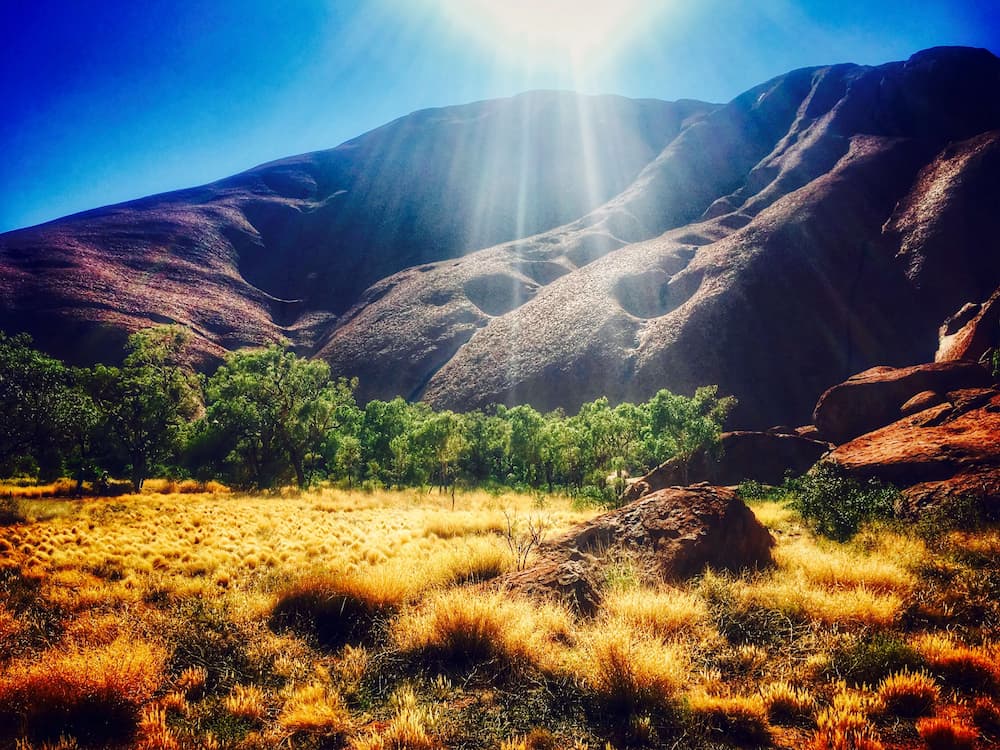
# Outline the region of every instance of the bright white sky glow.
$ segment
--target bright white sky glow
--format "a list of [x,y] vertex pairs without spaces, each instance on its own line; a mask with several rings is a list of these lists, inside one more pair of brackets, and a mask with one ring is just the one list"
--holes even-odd
[[492,47],[498,56],[509,57],[527,67],[571,66],[579,71],[597,65],[610,58],[649,22],[654,12],[662,9],[667,3],[646,0],[441,0],[442,11],[459,33],[465,33],[477,43]]

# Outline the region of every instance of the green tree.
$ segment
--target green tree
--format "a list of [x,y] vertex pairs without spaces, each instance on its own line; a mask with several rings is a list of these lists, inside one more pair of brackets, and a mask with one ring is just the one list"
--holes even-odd
[[134,333],[128,339],[126,356],[121,368],[97,366],[89,378],[94,402],[101,414],[110,439],[116,443],[128,466],[134,490],[138,492],[154,468],[175,458],[189,423],[201,408],[199,383],[192,370],[184,364],[184,356],[190,335],[180,326],[159,326]]
[[[359,436],[361,445],[362,463],[366,465],[371,479],[382,482],[391,483],[401,479],[400,471],[404,464],[408,464],[408,448],[406,434],[412,421],[411,416],[410,405],[399,396],[390,401],[374,400],[368,402],[363,411]],[[396,438],[400,438],[393,447],[391,443]]]
[[0,469],[7,475],[20,466],[40,469],[43,475],[52,475],[61,469],[60,445],[62,441],[60,418],[61,404],[68,392],[68,373],[63,363],[33,348],[30,336],[21,334],[10,337],[0,331]]
[[512,470],[517,480],[537,487],[542,480],[542,457],[541,453],[542,443],[541,439],[545,421],[542,415],[529,405],[520,405],[506,410],[504,415],[510,425],[510,461]]
[[466,434],[466,426],[461,415],[448,411],[429,413],[415,425],[413,432],[413,443],[416,452],[425,466],[428,477],[443,491],[450,487],[454,498],[454,485],[459,476],[463,462],[470,448],[470,442]]
[[208,443],[225,452],[225,461],[237,483],[263,488],[293,476],[300,488],[308,485],[313,472],[324,459],[323,443],[330,440],[330,433],[358,419],[353,393],[358,381],[345,379],[331,380],[329,365],[321,361],[302,359],[283,346],[275,345],[265,349],[234,352],[208,381],[206,389],[207,405],[205,421]]
[[685,474],[692,458],[701,449],[711,450],[718,443],[723,422],[737,402],[733,397],[718,398],[716,386],[706,386],[697,389],[693,397],[687,397],[662,389],[646,404],[649,414],[649,432],[646,443],[650,453],[659,463],[670,458],[678,458],[682,463]]

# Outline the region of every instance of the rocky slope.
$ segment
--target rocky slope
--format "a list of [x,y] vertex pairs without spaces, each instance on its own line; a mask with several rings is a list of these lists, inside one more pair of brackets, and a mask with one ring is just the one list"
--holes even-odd
[[[984,50],[939,47],[881,67],[839,65],[794,71],[754,88],[722,107],[555,96],[564,116],[544,148],[531,127],[509,144],[511,119],[550,104],[551,94],[414,115],[334,150],[269,165],[211,186],[92,213],[0,237],[0,325],[42,332],[64,354],[72,327],[124,329],[152,320],[177,320],[195,328],[205,353],[282,336],[330,361],[338,372],[361,376],[362,397],[402,395],[462,409],[502,401],[572,409],[591,398],[645,399],[661,386],[684,392],[710,382],[741,399],[735,422],[756,427],[806,422],[818,392],[874,364],[902,366],[930,360],[943,341],[981,314],[1000,284],[1000,60]],[[592,111],[606,106],[617,113],[604,120]],[[494,143],[503,143],[502,157],[490,156]]]
[[214,359],[229,349],[287,338],[302,352],[312,353],[314,339],[337,327],[339,318],[372,283],[409,266],[450,258],[576,219],[626,188],[689,121],[713,110],[715,105],[536,92],[512,98],[416,112],[332,149],[270,163],[216,183],[87,212],[36,227],[0,235],[0,328],[29,331],[53,352],[86,361],[115,355],[126,332],[158,322],[176,321],[193,329],[201,356]]

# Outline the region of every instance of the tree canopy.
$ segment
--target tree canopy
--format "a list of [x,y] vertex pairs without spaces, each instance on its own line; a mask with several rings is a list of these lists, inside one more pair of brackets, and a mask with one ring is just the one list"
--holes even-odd
[[683,461],[718,442],[722,423],[736,401],[718,396],[715,386],[700,388],[690,397],[660,390],[648,402],[611,404],[605,397],[582,405],[577,414],[541,413],[529,405],[501,406],[470,412],[437,411],[423,403],[410,403],[401,398],[356,404],[357,380],[334,376],[326,362],[302,358],[283,345],[231,353],[212,375],[197,377],[185,363],[187,335],[180,327],[160,326],[130,336],[122,365],[74,369],[34,349],[28,337],[0,335],[0,468],[4,473],[71,474],[80,480],[106,472],[129,476],[137,490],[152,473],[217,478],[237,487],[263,489],[293,483],[304,487],[318,480],[398,486],[431,485],[447,490],[458,483],[588,491],[612,500],[626,479],[675,456]]

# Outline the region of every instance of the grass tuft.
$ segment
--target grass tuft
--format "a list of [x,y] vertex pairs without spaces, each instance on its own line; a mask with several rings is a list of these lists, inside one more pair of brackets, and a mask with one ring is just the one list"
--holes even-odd
[[107,645],[94,648],[63,648],[46,652],[41,659],[13,662],[0,676],[0,727],[5,735],[15,734],[44,739],[53,739],[63,732],[92,743],[128,738],[136,728],[141,707],[151,698],[161,681],[165,657],[163,649],[142,641],[119,639]]
[[877,696],[885,712],[893,715],[912,718],[931,714],[940,696],[940,689],[932,677],[924,672],[910,672],[905,670],[886,677],[877,687]]
[[289,629],[315,637],[318,643],[324,647],[334,649],[349,643],[359,643],[370,639],[376,629],[388,619],[412,594],[405,582],[387,576],[354,574],[338,574],[334,575],[307,577],[280,592],[271,613],[270,624],[277,631]]
[[936,717],[919,719],[916,725],[917,731],[929,750],[974,750],[979,734],[975,729],[948,718]]
[[812,724],[817,707],[816,701],[811,692],[803,688],[796,687],[784,681],[777,681],[767,685],[762,692],[762,697],[769,721],[774,724],[781,725],[805,725]]

